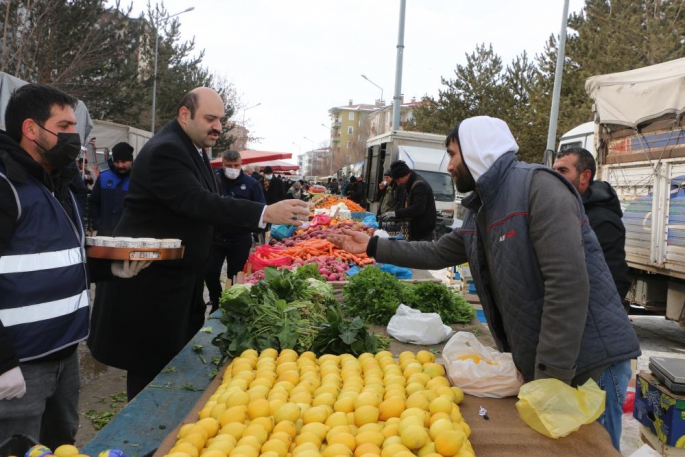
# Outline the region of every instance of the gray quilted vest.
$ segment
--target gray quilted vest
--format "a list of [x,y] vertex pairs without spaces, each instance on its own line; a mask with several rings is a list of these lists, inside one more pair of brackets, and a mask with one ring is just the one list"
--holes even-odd
[[[469,209],[461,229],[472,275],[491,331],[500,351],[512,353],[515,364],[527,382],[534,379],[536,357],[544,299],[544,282],[529,235],[529,194],[531,181],[534,171],[539,170],[555,175],[576,194],[581,215],[582,236],[590,288],[590,302],[576,367],[576,376],[621,361],[637,357],[640,353],[639,343],[622,304],[598,241],[587,220],[580,197],[570,183],[560,175],[542,166],[517,162],[514,153],[507,153],[498,159],[478,181],[480,196],[474,192],[463,200],[462,205]],[[492,264],[488,268],[482,236],[487,236],[491,252]],[[488,224],[484,235],[477,227],[477,216],[483,217]],[[495,306],[492,281],[497,281],[497,289],[500,299],[499,306]],[[515,242],[504,242],[509,238]]]

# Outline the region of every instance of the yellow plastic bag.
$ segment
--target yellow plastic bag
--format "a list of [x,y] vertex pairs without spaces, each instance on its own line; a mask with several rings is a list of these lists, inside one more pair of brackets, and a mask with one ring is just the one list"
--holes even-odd
[[556,439],[563,437],[579,429],[581,425],[590,423],[598,419],[605,409],[605,392],[591,379],[581,386],[574,388],[557,379],[540,379],[525,384],[521,387],[516,405],[519,415],[527,425],[543,435]]

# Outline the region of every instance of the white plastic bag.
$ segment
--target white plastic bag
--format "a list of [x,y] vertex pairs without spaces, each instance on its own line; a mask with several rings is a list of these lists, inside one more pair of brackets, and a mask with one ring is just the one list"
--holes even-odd
[[380,229],[376,230],[375,229],[374,236],[378,236],[380,238],[389,238],[389,235],[387,231]]
[[453,385],[460,387],[465,393],[480,397],[500,398],[517,395],[523,382],[523,378],[516,368],[510,353],[502,353],[494,349],[483,346],[471,332],[457,332],[446,344],[442,352],[448,376]]
[[395,314],[390,320],[387,327],[387,331],[389,335],[401,342],[407,343],[424,345],[439,344],[450,336],[455,331],[448,326],[444,325],[439,314],[435,313],[423,313],[419,311],[402,304],[400,304]]

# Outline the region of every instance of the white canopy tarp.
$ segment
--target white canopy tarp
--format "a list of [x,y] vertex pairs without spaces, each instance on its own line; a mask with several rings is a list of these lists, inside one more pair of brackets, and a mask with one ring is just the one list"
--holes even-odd
[[587,79],[585,89],[589,96],[594,100],[597,119],[601,124],[615,124],[635,128],[641,124],[667,114],[679,115],[685,112],[685,58],[624,72],[595,76]]
[[[5,130],[5,109],[11,95],[18,88],[28,83],[24,81],[0,71],[0,128]],[[80,136],[82,144],[86,144],[85,143],[93,126],[88,110],[83,102],[79,100],[75,112],[77,120],[76,129]]]

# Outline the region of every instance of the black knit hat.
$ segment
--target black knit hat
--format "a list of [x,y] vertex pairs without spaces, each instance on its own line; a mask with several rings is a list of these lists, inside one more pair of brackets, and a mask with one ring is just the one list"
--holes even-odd
[[115,145],[112,149],[112,159],[114,162],[119,161],[133,161],[133,152],[134,148],[129,144],[125,142],[120,142]]
[[272,167],[270,166],[266,166],[263,171],[266,174],[272,174],[273,172]]
[[391,164],[390,170],[390,174],[393,179],[398,179],[408,175],[411,171],[406,162],[401,160],[397,160]]
[[392,177],[390,170],[386,170],[383,175],[384,177],[387,176]]

